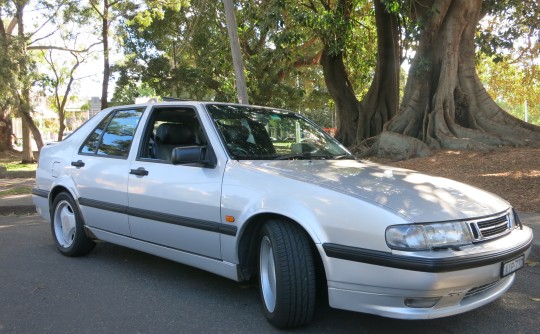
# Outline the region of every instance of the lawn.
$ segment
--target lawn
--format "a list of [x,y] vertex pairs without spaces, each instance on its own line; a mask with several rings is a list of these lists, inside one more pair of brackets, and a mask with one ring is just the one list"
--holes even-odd
[[2,152],[0,155],[0,167],[4,167],[8,171],[34,171],[38,168],[36,163],[32,164],[21,164],[21,157],[20,153],[16,152]]

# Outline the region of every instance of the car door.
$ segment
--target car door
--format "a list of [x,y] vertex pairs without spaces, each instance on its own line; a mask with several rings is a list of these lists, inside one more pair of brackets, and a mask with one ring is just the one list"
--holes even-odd
[[129,221],[132,237],[166,247],[212,258],[221,259],[220,242],[220,203],[223,169],[221,165],[210,168],[197,165],[173,165],[170,160],[170,152],[174,147],[187,146],[206,145],[206,140],[194,108],[155,107],[148,120],[139,150],[139,156],[131,165],[128,185]]
[[128,159],[135,131],[145,108],[131,108],[114,110],[106,117],[100,123],[82,144],[79,150],[72,158],[71,164],[73,168],[71,175],[79,195],[78,200],[85,222],[89,226],[101,229],[110,232],[125,235],[130,235],[129,224],[126,213],[128,203],[127,190],[129,166]]

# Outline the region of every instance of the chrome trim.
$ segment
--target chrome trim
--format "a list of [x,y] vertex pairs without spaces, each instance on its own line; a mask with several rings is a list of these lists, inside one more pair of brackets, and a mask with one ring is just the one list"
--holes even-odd
[[[497,238],[505,235],[511,232],[512,228],[511,224],[511,220],[509,216],[513,213],[510,210],[501,214],[489,217],[485,217],[480,219],[469,220],[465,221],[470,230],[471,234],[473,238],[473,242],[480,242],[489,240]],[[494,234],[490,234],[495,230],[497,230]]]

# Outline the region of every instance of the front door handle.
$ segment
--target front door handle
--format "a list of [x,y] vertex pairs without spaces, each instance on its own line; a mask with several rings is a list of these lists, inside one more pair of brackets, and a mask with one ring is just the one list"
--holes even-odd
[[79,168],[84,167],[85,165],[85,163],[81,160],[77,160],[79,161],[73,161],[71,162],[71,166],[73,166]]
[[148,171],[143,168],[145,167],[140,167],[136,169],[130,169],[130,174],[131,174],[139,176],[145,176],[149,174],[149,172]]

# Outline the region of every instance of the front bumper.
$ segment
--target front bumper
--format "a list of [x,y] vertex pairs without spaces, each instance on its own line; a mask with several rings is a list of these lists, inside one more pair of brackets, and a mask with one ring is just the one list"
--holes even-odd
[[[327,276],[330,307],[403,319],[428,319],[449,316],[465,312],[486,304],[498,298],[512,286],[515,274],[501,277],[502,263],[522,255],[528,257],[533,236],[530,228],[524,226],[522,230],[516,229],[504,237],[460,250],[451,250],[424,252],[389,252],[384,254],[359,249],[355,252],[350,248],[326,244],[318,246],[323,257]],[[428,307],[411,307],[406,305],[406,300],[434,300],[433,305]],[[346,251],[347,254],[336,254],[336,250]]]

